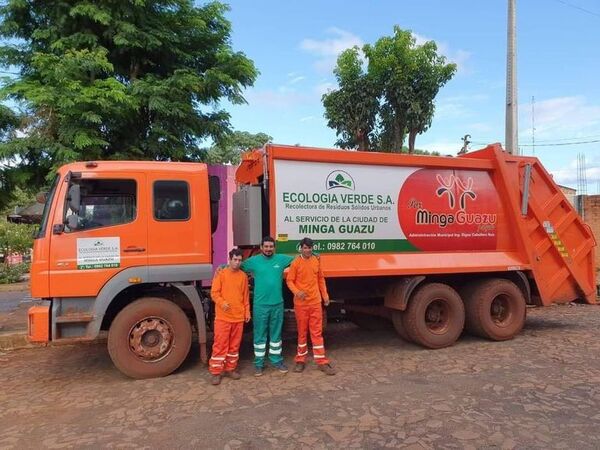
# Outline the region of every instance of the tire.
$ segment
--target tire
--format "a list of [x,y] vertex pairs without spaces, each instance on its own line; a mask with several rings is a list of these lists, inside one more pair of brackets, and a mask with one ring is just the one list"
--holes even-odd
[[402,316],[402,324],[409,338],[415,343],[431,349],[443,348],[453,345],[461,334],[464,327],[465,315],[463,302],[457,292],[448,285],[440,283],[430,283],[419,288],[410,298],[407,309]]
[[467,285],[460,293],[465,303],[466,319],[465,327],[468,333],[495,341],[510,340],[521,331],[524,325],[526,317],[526,300],[520,289],[511,281],[498,278],[492,278]]
[[349,320],[360,328],[367,330],[374,331],[383,330],[389,328],[389,321],[382,317],[365,313],[350,311],[346,312],[346,316]]
[[188,355],[191,346],[192,332],[190,322],[182,309],[172,302],[162,298],[150,297],[144,297],[133,302],[120,311],[110,326],[108,337],[108,351],[115,366],[124,374],[135,379],[162,377],[170,374],[180,366]]
[[403,323],[404,317],[404,311],[394,310],[392,313],[392,323],[396,332],[400,338],[407,342],[413,342],[409,336]]

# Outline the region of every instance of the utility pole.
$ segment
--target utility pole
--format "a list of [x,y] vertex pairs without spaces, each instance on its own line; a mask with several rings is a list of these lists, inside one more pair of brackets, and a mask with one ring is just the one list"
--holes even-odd
[[508,13],[507,52],[506,94],[505,142],[505,146],[508,153],[519,155],[518,140],[518,111],[516,61],[516,0],[508,0]]

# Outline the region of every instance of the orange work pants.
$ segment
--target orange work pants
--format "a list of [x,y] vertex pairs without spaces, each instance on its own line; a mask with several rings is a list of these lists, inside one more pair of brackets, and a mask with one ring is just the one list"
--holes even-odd
[[221,320],[215,320],[214,325],[214,340],[212,350],[212,354],[209,363],[209,372],[214,375],[221,375],[223,371],[228,372],[232,371],[236,369],[239,357],[239,349],[241,342],[244,322],[228,322]]
[[324,342],[322,334],[322,327],[323,315],[321,303],[310,305],[295,305],[294,308],[297,324],[298,334],[298,342],[297,353],[295,359],[295,363],[305,363],[308,352],[308,345],[307,340],[309,331],[313,352],[313,358],[317,364],[328,364],[329,362],[325,355]]

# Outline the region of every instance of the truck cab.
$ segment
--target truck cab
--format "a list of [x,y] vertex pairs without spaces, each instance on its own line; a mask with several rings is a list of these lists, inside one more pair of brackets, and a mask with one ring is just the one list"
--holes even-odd
[[[212,235],[217,223],[216,210],[219,194],[219,181],[209,177],[207,165],[192,163],[107,161],[68,164],[59,170],[47,196],[40,230],[35,239],[32,269],[32,296],[49,300],[50,314],[49,338],[55,341],[95,340],[101,329],[109,329],[109,350],[117,367],[133,377],[155,376],[168,373],[181,362],[175,353],[187,354],[191,343],[191,323],[196,329],[204,327],[204,310],[200,291],[194,286],[212,277]],[[115,340],[118,333],[130,335],[129,348],[121,349]],[[115,322],[126,330],[114,330]],[[135,364],[154,360],[157,364]],[[186,328],[183,333],[175,328]]]

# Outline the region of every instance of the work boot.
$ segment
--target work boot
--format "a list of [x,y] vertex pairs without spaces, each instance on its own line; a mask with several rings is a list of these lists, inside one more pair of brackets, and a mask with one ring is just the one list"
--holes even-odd
[[296,363],[294,368],[294,372],[298,373],[303,372],[303,371],[305,368],[305,364],[303,363]]
[[255,371],[254,375],[255,377],[259,377],[263,375],[264,371],[264,368],[262,367],[255,367]]
[[282,362],[278,363],[273,365],[280,373],[284,374],[288,373],[288,369],[286,365]]
[[336,374],[336,370],[329,364],[321,364],[320,366],[319,364],[319,369],[327,375],[334,375]]
[[211,374],[210,381],[212,385],[219,385],[221,382],[221,375],[219,374]]
[[226,375],[234,380],[239,380],[241,377],[240,373],[235,370],[231,370],[233,371],[229,371],[225,372]]

